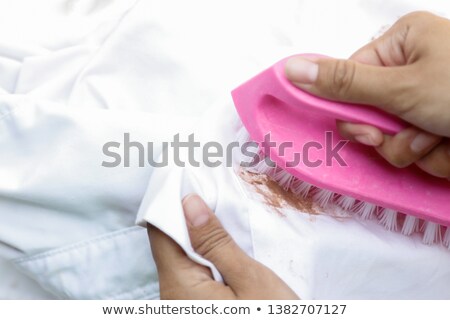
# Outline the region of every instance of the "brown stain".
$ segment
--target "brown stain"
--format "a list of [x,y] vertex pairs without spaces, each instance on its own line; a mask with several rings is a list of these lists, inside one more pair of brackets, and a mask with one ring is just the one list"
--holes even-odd
[[312,199],[308,198],[304,199],[297,196],[289,190],[284,190],[280,185],[265,174],[260,174],[249,172],[242,168],[239,168],[239,175],[244,181],[253,186],[254,190],[263,197],[266,204],[270,206],[281,216],[286,216],[282,213],[281,209],[287,206],[300,211],[315,215],[319,214],[314,208]]

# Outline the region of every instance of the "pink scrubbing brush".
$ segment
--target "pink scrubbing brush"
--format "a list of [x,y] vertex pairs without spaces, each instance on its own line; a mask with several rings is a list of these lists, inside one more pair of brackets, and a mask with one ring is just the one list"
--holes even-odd
[[[292,85],[285,77],[284,69],[286,58],[234,90],[232,94],[236,109],[251,140],[262,146],[265,136],[270,132],[270,140],[276,143],[252,169],[268,175],[285,189],[290,190],[299,197],[312,197],[322,208],[334,204],[363,218],[377,218],[388,230],[399,230],[404,234],[423,233],[423,242],[429,244],[441,242],[450,249],[450,181],[433,177],[424,173],[414,165],[401,169],[393,167],[378,155],[372,148],[357,144],[348,144],[340,150],[340,157],[345,161],[346,166],[330,160],[326,145],[338,143],[339,135],[336,129],[336,119],[357,123],[371,124],[388,134],[395,134],[407,126],[404,122],[373,107],[335,102],[319,98],[305,92]],[[293,167],[291,163],[308,142],[310,145],[307,161],[300,161]],[[271,167],[265,156],[276,163],[276,168]],[[279,147],[286,142],[292,143],[289,148]]]

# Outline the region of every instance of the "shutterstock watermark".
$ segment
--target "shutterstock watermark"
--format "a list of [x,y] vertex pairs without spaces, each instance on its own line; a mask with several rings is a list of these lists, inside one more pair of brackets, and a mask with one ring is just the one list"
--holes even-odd
[[[305,142],[300,150],[292,150],[294,148],[293,142],[287,141],[278,144],[271,139],[271,134],[267,133],[260,144],[250,141],[240,143],[236,141],[224,145],[216,141],[210,141],[203,143],[196,140],[194,134],[190,134],[185,140],[181,139],[179,134],[174,135],[172,141],[168,141],[156,143],[152,142],[143,143],[132,140],[129,133],[124,133],[123,141],[109,141],[104,144],[102,150],[106,158],[101,165],[108,168],[112,168],[121,166],[130,168],[132,155],[136,157],[139,167],[151,166],[156,168],[168,166],[172,157],[172,163],[180,167],[185,167],[187,162],[191,167],[199,167],[203,164],[208,167],[218,167],[224,164],[229,167],[233,166],[233,157],[237,151],[246,159],[239,162],[242,167],[252,167],[264,159],[269,167],[276,167],[275,163],[265,156],[270,154],[275,149],[280,156],[284,156],[289,149],[292,160],[286,163],[286,167],[295,167],[302,164],[308,167],[330,166],[335,165],[348,166],[340,153],[349,140],[340,140],[333,143],[333,131],[326,131],[324,135],[324,142],[312,141]],[[311,154],[316,154],[322,152],[320,159],[312,159]]]

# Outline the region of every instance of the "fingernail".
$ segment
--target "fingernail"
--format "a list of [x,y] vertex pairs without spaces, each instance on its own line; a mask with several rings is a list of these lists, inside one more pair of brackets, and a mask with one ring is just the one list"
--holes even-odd
[[354,136],[354,139],[360,143],[369,146],[376,146],[378,145],[373,137],[369,134],[364,134],[366,135],[358,135]]
[[199,227],[207,223],[209,219],[209,210],[205,203],[198,195],[194,194],[190,194],[183,199],[182,204],[185,216],[189,224],[195,227]]
[[428,149],[436,143],[436,137],[432,135],[423,133],[419,133],[413,140],[410,145],[410,149],[414,152],[416,153],[420,153]]
[[315,82],[317,78],[319,69],[318,65],[312,61],[301,57],[294,57],[289,59],[286,63],[285,68],[286,76],[290,81],[302,84],[311,84]]

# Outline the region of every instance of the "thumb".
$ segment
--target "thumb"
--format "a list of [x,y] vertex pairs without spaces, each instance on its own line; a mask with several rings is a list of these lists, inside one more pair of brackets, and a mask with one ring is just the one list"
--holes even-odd
[[241,285],[243,281],[241,276],[243,270],[247,270],[252,261],[246,254],[234,241],[221,224],[213,212],[199,196],[195,194],[190,194],[183,199],[183,207],[189,232],[190,239],[194,250],[203,257],[215,265],[223,277],[226,283],[232,287],[237,285]]
[[364,64],[351,60],[323,59],[307,58],[296,56],[288,60],[285,67],[286,77],[296,86],[315,95],[332,100],[354,103],[373,105],[393,114],[401,114],[405,104],[404,100],[408,98],[409,79],[408,75],[410,70],[409,66],[401,66],[387,67]]

